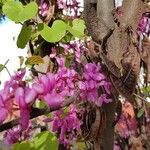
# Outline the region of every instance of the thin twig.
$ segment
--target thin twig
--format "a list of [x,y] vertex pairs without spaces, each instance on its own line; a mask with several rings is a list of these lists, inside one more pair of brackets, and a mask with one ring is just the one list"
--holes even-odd
[[42,74],[46,74],[46,73],[36,70],[32,68],[28,70],[30,70],[31,71]]
[[7,67],[6,66],[9,61],[9,59],[5,62],[4,67],[11,78],[11,75]]
[[133,95],[137,97],[145,102],[147,102],[147,100],[139,95],[135,93]]
[[5,65],[4,69],[5,68],[11,79],[11,77],[12,77],[7,67]]

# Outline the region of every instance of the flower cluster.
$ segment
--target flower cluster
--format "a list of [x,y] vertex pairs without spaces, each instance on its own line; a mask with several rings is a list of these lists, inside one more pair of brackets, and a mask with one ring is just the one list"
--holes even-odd
[[137,32],[139,35],[142,34],[146,36],[149,36],[150,32],[150,13],[148,12],[144,12],[146,13],[143,13],[138,25]]
[[70,142],[76,138],[80,131],[80,125],[81,125],[80,121],[77,116],[77,109],[75,105],[71,105],[70,108],[69,112],[64,112],[63,110],[59,110],[54,113],[53,120],[52,131],[58,134],[59,136],[59,142],[65,146],[67,147],[70,143]]
[[42,15],[40,16],[45,17],[47,15],[49,7],[49,1],[47,0],[40,0],[39,9],[39,15]]
[[81,56],[85,50],[85,48],[83,42],[79,40],[73,40],[72,42],[71,40],[69,44],[61,44],[61,45],[64,49],[65,54],[72,53],[74,54],[76,62],[81,63]]
[[139,37],[139,49],[142,50],[142,42],[144,38],[148,38],[149,40],[150,30],[150,12],[145,12],[144,14],[143,12],[141,19],[140,18],[137,30],[137,33]]
[[15,90],[19,87],[22,82],[22,80],[25,74],[25,70],[22,70],[18,72],[17,71],[15,75],[11,77],[10,81],[6,81],[4,87],[0,92],[0,123],[1,123],[7,118],[9,114],[12,114],[13,110],[14,96]]
[[76,0],[69,0],[71,1],[63,0],[57,0],[57,2],[58,8],[64,10],[67,14],[68,16],[75,17],[75,18],[79,15],[80,1]]
[[[95,63],[87,63],[84,68],[83,77],[82,81],[79,81],[79,88],[81,93],[80,95],[83,101],[84,100],[88,100],[90,102],[95,104],[99,106],[102,106],[103,103],[108,103],[112,101],[112,99],[108,98],[110,95],[110,84],[111,86],[110,82],[108,82],[105,76],[101,71],[101,67],[100,64],[96,65]],[[98,90],[98,89],[102,89],[102,91],[104,91],[100,96]]]
[[4,137],[4,141],[7,145],[11,145],[21,140],[25,140],[29,139],[30,136],[29,133],[31,129],[32,128],[28,128],[26,131],[22,132],[21,128],[18,126],[19,127],[15,127],[11,129],[9,129],[9,130],[5,132]]
[[[5,135],[7,137],[8,143],[16,142],[17,138],[19,141],[19,132],[26,132],[29,127],[29,121],[30,117],[31,107],[36,101],[36,99],[40,99],[41,101],[45,101],[49,107],[53,108],[57,108],[64,102],[66,98],[70,97],[76,94],[75,90],[80,89],[80,94],[82,101],[86,100],[99,106],[100,106],[104,103],[107,103],[113,101],[109,99],[110,93],[110,84],[107,80],[105,76],[102,72],[99,64],[97,65],[94,63],[89,63],[84,66],[84,71],[81,77],[74,69],[70,68],[70,69],[65,67],[65,61],[63,57],[58,56],[54,55],[55,58],[58,64],[58,69],[56,73],[48,73],[43,75],[39,75],[31,85],[27,84],[23,79],[26,70],[22,70],[11,77],[10,81],[6,82],[3,90],[0,91],[0,122],[2,123],[13,110],[12,106],[13,102],[18,105],[20,112],[20,124],[19,129],[11,130]],[[75,105],[71,105],[69,111],[65,112],[64,110],[59,110],[55,112],[52,121],[53,132],[57,133],[59,138],[59,142],[67,146],[71,143],[68,142],[75,139],[79,133],[80,127],[80,121],[77,116],[77,109]],[[99,96],[98,90],[100,89],[103,91]],[[12,137],[12,135],[13,134],[16,136]]]
[[72,96],[74,95],[75,85],[77,73],[72,69],[67,69],[64,65],[64,59],[62,58],[58,58],[57,56],[57,60],[59,67],[57,74],[52,73],[48,73],[45,75],[41,75],[43,76],[38,77],[35,83],[33,83],[32,88],[36,91],[40,98],[45,100],[48,104],[51,107],[55,107],[61,105],[62,102],[64,101],[65,97]]

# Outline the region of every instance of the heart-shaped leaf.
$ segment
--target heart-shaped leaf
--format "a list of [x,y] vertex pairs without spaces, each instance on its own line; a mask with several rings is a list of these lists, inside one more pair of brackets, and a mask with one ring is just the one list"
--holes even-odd
[[46,25],[45,23],[43,27],[43,28],[40,32],[41,35],[46,41],[51,42],[57,42],[61,40],[64,36],[66,32],[66,24],[61,20],[56,20],[53,24],[51,28]]
[[13,21],[18,22],[22,22],[32,18],[33,17],[37,14],[38,10],[38,6],[35,2],[31,2],[28,4],[24,6],[21,2],[15,1],[9,1],[4,4],[2,9],[4,14],[10,19]]
[[76,19],[72,22],[72,26],[69,25],[61,20],[58,20],[54,21],[54,22],[51,28],[49,27],[45,24],[39,24],[38,27],[40,34],[46,41],[54,43],[55,42],[57,42],[61,40],[65,35],[68,30],[74,37],[82,38],[84,35],[84,30],[85,28],[84,21],[80,19]]
[[81,38],[84,36],[85,24],[83,20],[81,19],[74,19],[72,23],[73,27],[72,25],[72,28],[68,28],[68,31],[73,35],[76,37]]

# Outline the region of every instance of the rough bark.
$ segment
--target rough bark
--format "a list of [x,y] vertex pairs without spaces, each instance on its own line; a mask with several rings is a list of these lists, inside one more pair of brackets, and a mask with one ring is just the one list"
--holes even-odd
[[[112,0],[96,0],[98,1],[85,0],[84,3],[85,8],[84,15],[85,20],[87,28],[89,35],[91,35],[93,40],[100,43],[104,44],[104,46],[102,46],[102,50],[105,51],[105,44],[107,42],[108,34],[111,35],[110,32],[110,31],[114,30],[115,26],[115,24],[113,20],[113,17],[112,12],[114,8],[114,1]],[[106,115],[106,125],[102,132],[97,141],[94,141],[94,146],[95,150],[101,150],[99,149],[108,150],[113,150],[114,134],[114,128],[112,125],[114,121],[115,111],[115,101],[113,98],[113,102],[104,106],[104,108],[103,108]]]
[[[119,24],[115,23],[113,16],[113,12],[115,9],[114,0],[84,0],[84,17],[87,28],[89,34],[95,42],[100,44],[102,53],[105,53],[107,57],[116,67],[115,69],[121,73],[121,78],[119,74],[114,76],[119,81],[115,82],[120,85],[119,79],[120,81],[123,77],[124,69],[124,63],[128,63],[131,67],[131,69],[135,74],[134,78],[136,79],[137,74],[139,73],[140,61],[139,55],[135,49],[134,54],[136,51],[138,58],[131,55],[133,54],[132,50],[137,48],[132,40],[134,35],[130,36],[129,32],[135,33],[139,19],[143,11],[144,7],[144,0],[124,0],[121,10],[123,15],[119,16],[118,20]],[[106,126],[101,135],[100,134],[101,139],[95,143],[95,150],[98,150],[98,142],[103,150],[113,150],[114,134],[114,129],[112,126],[114,120],[115,110],[115,102],[118,98],[118,95],[115,90],[111,93],[115,96],[112,103],[105,105],[103,108],[106,114]],[[112,73],[110,68],[107,63],[106,66],[111,74],[115,73],[113,71]],[[122,85],[127,86],[123,79]],[[127,95],[133,95],[133,90],[131,90],[131,94]],[[122,95],[119,89],[118,93]],[[128,79],[131,79],[129,74]],[[104,64],[107,62],[103,60]],[[124,91],[123,87],[122,89],[123,93]],[[125,80],[126,82],[126,77]]]
[[106,115],[106,126],[101,136],[102,138],[101,137],[100,142],[102,150],[113,150],[114,140],[114,129],[113,124],[115,117],[115,101],[113,98],[113,102],[108,104],[104,106],[104,108]]

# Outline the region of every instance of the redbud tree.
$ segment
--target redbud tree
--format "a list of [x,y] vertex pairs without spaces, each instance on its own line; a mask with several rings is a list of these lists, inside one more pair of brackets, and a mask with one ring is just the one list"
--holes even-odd
[[[150,134],[149,130],[150,126],[150,113],[149,96],[150,88],[149,84],[150,78],[150,57],[149,53],[150,47],[149,39],[150,29],[150,2],[145,0],[123,0],[122,6],[117,7],[114,0],[84,0],[84,6],[80,5],[81,1],[75,0],[47,0],[27,1],[23,0],[17,1],[8,0],[4,1],[2,0],[0,4],[1,8],[1,15],[7,17],[17,24],[21,24],[22,28],[16,42],[18,48],[28,48],[28,57],[20,56],[20,67],[15,70],[14,74],[10,74],[10,79],[6,81],[3,87],[0,91],[0,132],[4,131],[3,136],[4,143],[8,145],[12,150],[19,150],[23,149],[34,150],[93,150],[102,150],[150,149]],[[6,64],[0,64],[0,72],[5,69],[9,72]]]

